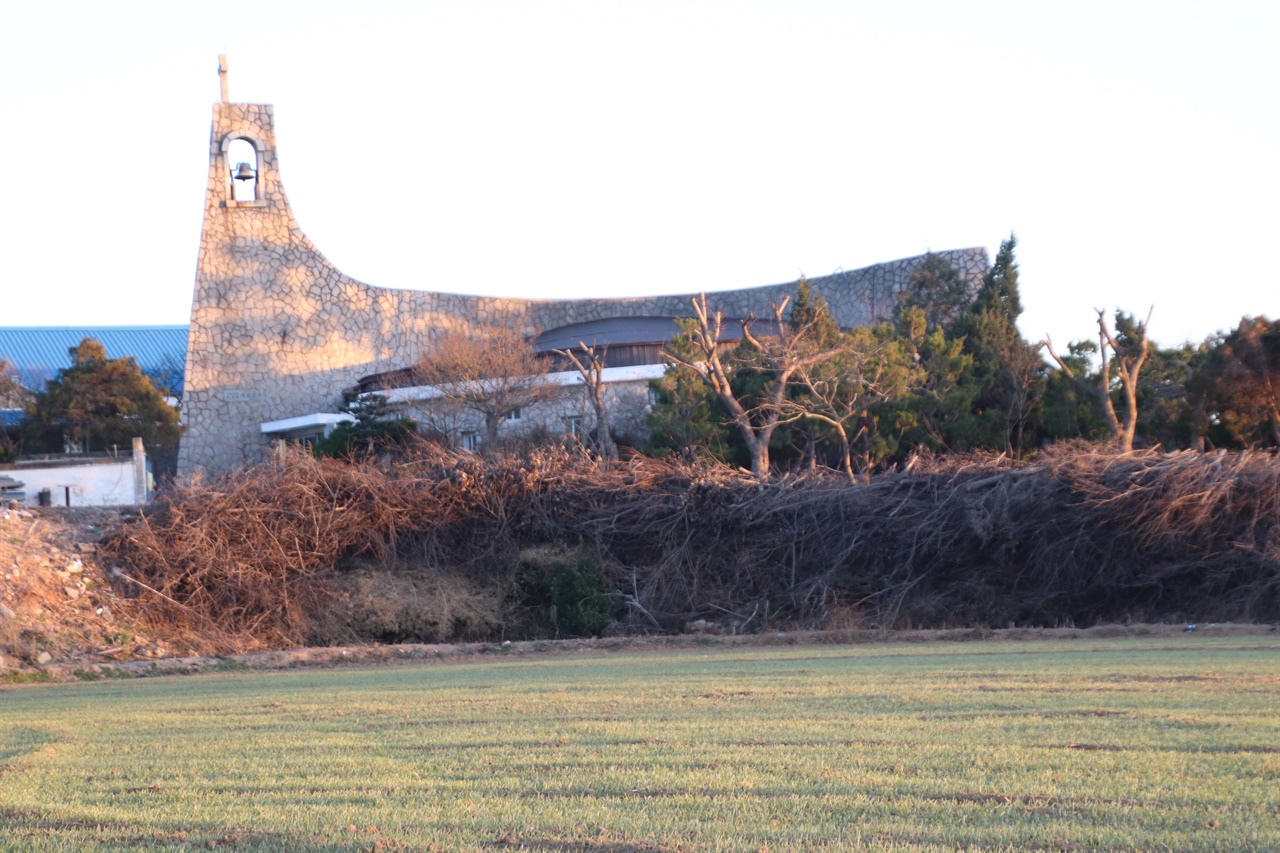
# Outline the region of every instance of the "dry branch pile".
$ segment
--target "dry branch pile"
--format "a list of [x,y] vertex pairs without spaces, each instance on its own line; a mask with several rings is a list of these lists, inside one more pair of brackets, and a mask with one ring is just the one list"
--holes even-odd
[[[642,459],[601,471],[592,461],[567,449],[547,448],[524,457],[487,460],[426,445],[393,465],[339,462],[292,453],[213,482],[181,485],[142,522],[125,529],[112,544],[154,619],[225,650],[315,642],[318,620],[342,611],[343,579],[359,566],[467,580],[472,601],[494,601],[488,630],[501,635],[521,553],[548,546],[588,554],[599,566],[614,603],[619,630],[675,630],[700,617],[746,631],[782,626],[921,627],[1086,624],[1126,620],[1280,620],[1280,459],[1273,455],[1114,454],[1078,447],[1049,452],[1024,465],[981,459],[944,459],[857,485],[835,475],[776,479],[763,483],[732,469],[678,466]],[[434,641],[477,630],[475,619],[452,627],[433,616]]]

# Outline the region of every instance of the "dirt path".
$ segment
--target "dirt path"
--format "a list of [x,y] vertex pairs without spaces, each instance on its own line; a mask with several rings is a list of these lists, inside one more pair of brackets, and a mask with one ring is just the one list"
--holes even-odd
[[[1184,637],[1186,626],[1140,624],[1125,626],[1109,625],[1086,629],[968,629],[904,631],[824,631],[764,633],[733,636],[691,635],[452,644],[409,644],[306,648],[216,657],[178,657],[110,662],[85,660],[40,666],[36,680],[65,681],[120,677],[138,677],[246,670],[277,670],[387,665],[416,662],[472,660],[628,652],[653,652],[666,649],[843,645],[877,643],[965,642],[1014,642],[1126,637]],[[1196,636],[1253,636],[1274,635],[1276,626],[1240,624],[1196,625]]]

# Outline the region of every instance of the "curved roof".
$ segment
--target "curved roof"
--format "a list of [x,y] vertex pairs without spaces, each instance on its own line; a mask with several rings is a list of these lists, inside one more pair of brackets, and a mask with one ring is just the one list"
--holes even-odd
[[[620,317],[570,324],[545,331],[535,338],[535,348],[541,353],[569,349],[580,349],[582,343],[591,348],[650,344],[662,345],[680,333],[673,316],[655,317]],[[724,342],[736,341],[742,338],[741,319],[725,317],[718,340]],[[776,320],[756,320],[757,334],[776,334]]]
[[535,346],[540,353],[561,349],[579,349],[581,344],[591,347],[655,343],[662,344],[679,333],[672,317],[621,317],[569,324],[545,331],[536,337]]

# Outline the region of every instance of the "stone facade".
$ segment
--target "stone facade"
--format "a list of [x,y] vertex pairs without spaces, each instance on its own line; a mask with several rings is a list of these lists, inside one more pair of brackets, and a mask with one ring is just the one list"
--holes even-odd
[[[281,185],[270,105],[220,103],[214,106],[206,202],[189,335],[183,405],[186,427],[179,454],[179,474],[202,469],[214,473],[262,458],[269,445],[258,424],[312,412],[335,411],[343,389],[352,386],[359,377],[410,365],[448,328],[513,321],[529,333],[579,322],[625,316],[690,316],[689,295],[612,299],[526,300],[379,288],[348,278],[327,261],[298,228]],[[895,296],[921,259],[915,257],[810,280],[843,326],[855,326],[889,314]],[[770,303],[793,291],[794,282],[707,294],[710,302],[730,316],[768,315]],[[236,201],[227,150],[238,138],[248,141],[256,152],[254,201]],[[940,252],[975,284],[989,267],[985,248]]]

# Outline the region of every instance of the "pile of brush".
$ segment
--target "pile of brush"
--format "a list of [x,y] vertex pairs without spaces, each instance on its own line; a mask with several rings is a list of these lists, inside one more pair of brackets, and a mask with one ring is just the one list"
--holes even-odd
[[930,627],[1091,624],[1113,621],[1266,621],[1280,619],[1280,459],[1273,454],[1117,453],[1080,445],[1051,450],[1025,462],[969,457],[940,457],[854,485],[841,475],[786,476],[761,482],[737,469],[714,465],[685,466],[643,458],[605,468],[579,451],[551,446],[519,456],[487,459],[425,443],[392,462],[346,462],[290,452],[216,480],[181,483],[143,519],[123,529],[110,544],[153,622],[223,650],[287,646],[331,638],[334,615],[344,613],[352,572],[372,571],[389,581],[406,573],[447,597],[464,582],[473,611],[487,600],[494,612],[450,627],[448,615],[433,618],[431,636],[396,635],[388,638],[439,641],[511,629],[504,611],[519,594],[521,555],[558,549],[580,573],[584,558],[597,568],[618,631],[673,631],[699,619],[739,632],[782,627]]

